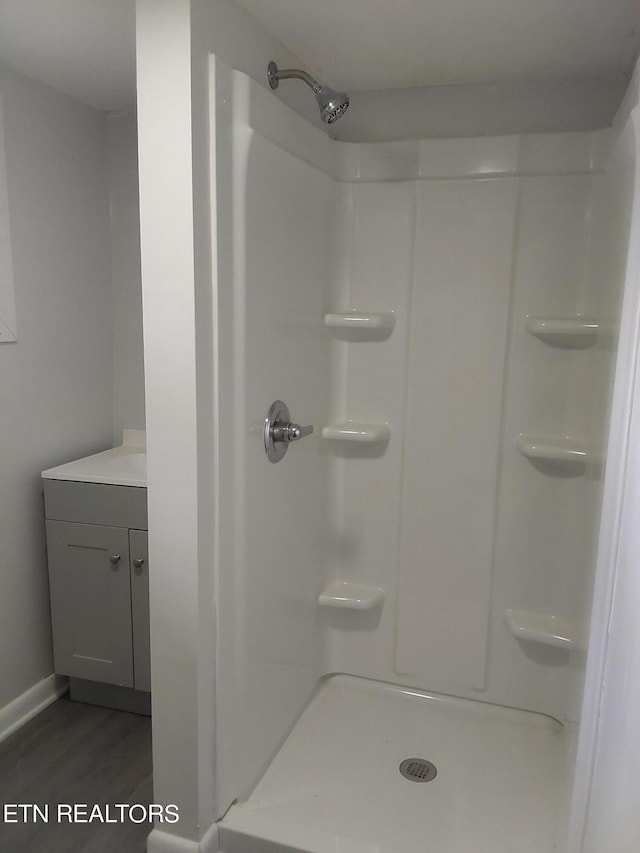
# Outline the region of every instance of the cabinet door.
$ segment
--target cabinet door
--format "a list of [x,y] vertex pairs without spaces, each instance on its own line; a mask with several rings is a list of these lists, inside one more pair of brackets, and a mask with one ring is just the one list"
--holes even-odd
[[55,671],[69,676],[132,687],[133,681],[130,575],[128,529],[48,520],[46,521]]
[[129,537],[131,568],[131,590],[132,612],[134,668],[134,685],[137,690],[151,691],[150,662],[150,631],[149,608],[149,566],[148,562],[147,531],[137,530],[129,530]]

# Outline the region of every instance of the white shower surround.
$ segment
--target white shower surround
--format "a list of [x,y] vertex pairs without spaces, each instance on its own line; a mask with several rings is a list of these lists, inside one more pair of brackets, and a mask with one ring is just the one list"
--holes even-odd
[[[325,673],[344,672],[577,719],[585,653],[520,645],[505,623],[505,609],[520,608],[569,618],[586,636],[601,485],[595,466],[579,479],[539,470],[514,449],[518,432],[529,432],[602,444],[612,359],[609,344],[578,350],[552,348],[525,331],[525,315],[590,316],[612,322],[618,314],[619,283],[598,279],[610,259],[623,271],[624,237],[594,227],[610,219],[604,171],[615,135],[609,132],[351,145],[329,140],[244,75],[215,64],[218,300],[217,586],[218,623],[216,757],[219,811],[250,790]],[[446,533],[436,553],[442,567],[445,544],[454,537],[461,560],[438,578],[438,599],[430,597],[417,556],[423,529],[418,519],[406,522],[426,472],[438,491],[432,505],[433,537]],[[262,449],[261,424],[270,402],[284,398],[296,421],[316,424],[316,435],[293,447],[280,465],[269,465]],[[337,341],[322,323],[323,314],[348,310],[394,312],[395,328],[387,341],[370,343]],[[319,611],[316,598],[331,579],[382,587],[387,596],[381,612]],[[327,445],[318,438],[321,426],[347,418],[391,424],[389,446]],[[459,383],[449,420],[475,399],[474,423],[464,425],[450,445],[458,479],[447,477],[451,462],[422,431],[427,422],[443,447],[442,375]],[[493,353],[475,379],[449,368],[461,347],[467,349],[467,368],[489,326]],[[444,528],[462,488],[466,505],[482,510],[476,524]],[[426,377],[431,393],[423,398],[421,364],[435,338],[448,358]],[[473,596],[453,606],[450,593],[462,584],[473,586]],[[229,418],[244,429],[223,430],[222,412]],[[462,477],[471,465],[475,483]]]
[[[155,571],[152,586],[152,641],[154,648],[154,792],[159,801],[180,803],[180,825],[155,829],[149,840],[149,851],[217,850],[212,818],[221,811],[213,779],[215,714],[212,678],[215,659],[212,581],[210,559],[214,543],[210,535],[213,506],[210,493],[211,424],[210,295],[211,271],[207,259],[229,232],[225,204],[211,222],[209,199],[217,196],[215,171],[207,182],[208,152],[222,145],[207,117],[207,55],[215,43],[226,56],[227,40],[237,48],[236,31],[216,19],[215,39],[200,9],[190,22],[187,4],[138,3],[141,208],[149,444],[150,520]],[[633,499],[634,470],[628,466],[627,449],[635,446],[638,428],[631,419],[637,346],[638,251],[635,239],[630,255],[621,350],[617,376],[603,530],[607,531],[601,550],[584,717],[581,774],[575,824],[581,834],[590,796],[589,784],[594,758],[611,758],[600,779],[587,835],[597,843],[597,832],[615,828],[631,837],[638,828],[637,809],[628,807],[627,796],[634,795],[633,774],[638,763],[637,696],[625,692],[633,675],[637,620],[621,618],[614,625],[621,642],[606,647],[614,575],[633,578],[633,531],[618,528],[621,510]],[[273,51],[249,35],[250,71],[256,78]],[[232,441],[236,425],[225,410],[220,429]],[[230,294],[230,283],[221,264],[217,276],[222,293]],[[631,543],[622,560],[615,560],[617,540]],[[635,589],[620,583],[616,587],[633,605]],[[223,373],[233,362],[222,349],[218,366]],[[612,713],[599,715],[601,693]],[[234,451],[225,444],[218,448],[222,458]],[[637,90],[627,101],[631,108],[637,103]],[[217,175],[221,191],[228,175]],[[614,800],[624,810],[608,809]],[[629,791],[620,797],[620,783]],[[614,853],[627,853],[620,844]]]

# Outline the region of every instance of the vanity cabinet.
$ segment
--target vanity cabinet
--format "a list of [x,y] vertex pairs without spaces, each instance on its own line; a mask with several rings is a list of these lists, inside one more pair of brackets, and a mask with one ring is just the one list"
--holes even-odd
[[75,683],[81,685],[84,699],[88,682],[136,691],[150,692],[149,613],[149,578],[148,574],[146,488],[68,481],[44,480],[49,576],[55,671],[71,677],[72,697]]

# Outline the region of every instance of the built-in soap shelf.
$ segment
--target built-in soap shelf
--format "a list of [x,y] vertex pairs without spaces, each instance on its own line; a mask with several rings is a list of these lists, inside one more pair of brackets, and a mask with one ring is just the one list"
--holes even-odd
[[579,648],[580,644],[576,639],[574,626],[571,622],[563,617],[547,614],[514,609],[507,609],[505,616],[507,624],[514,636],[518,639],[569,650]]
[[584,444],[569,437],[548,437],[520,434],[516,440],[516,447],[527,459],[567,464],[584,465],[588,463],[601,462],[602,454],[588,449]]
[[617,326],[578,316],[568,317],[534,316],[528,314],[525,319],[525,327],[528,332],[552,346],[557,346],[567,348],[584,348],[594,345],[599,337],[605,336],[610,337],[617,333]]
[[395,324],[395,316],[393,312],[368,312],[352,310],[324,314],[324,325],[331,330],[338,338],[349,341],[380,341],[385,340],[390,336]]
[[388,440],[390,436],[390,428],[388,423],[370,423],[347,420],[342,422],[331,424],[322,428],[322,437],[327,440],[338,441],[344,441],[360,443],[370,443],[383,442]]
[[393,312],[373,312],[347,311],[346,312],[330,313],[324,315],[324,325],[330,328],[357,329],[388,330],[394,329],[395,319]]
[[362,611],[371,610],[381,605],[384,600],[384,593],[382,589],[376,587],[343,581],[335,580],[328,584],[318,598],[318,602],[321,606]]

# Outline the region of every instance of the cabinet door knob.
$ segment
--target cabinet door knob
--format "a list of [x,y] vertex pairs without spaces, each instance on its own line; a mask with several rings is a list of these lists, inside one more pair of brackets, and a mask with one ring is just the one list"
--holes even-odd
[[110,562],[115,565],[116,564],[120,562],[121,556],[118,554],[112,554],[109,558]]
[[138,568],[142,567],[145,561],[144,558],[136,558],[132,561],[133,563],[133,567]]

